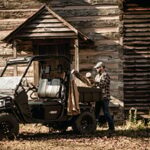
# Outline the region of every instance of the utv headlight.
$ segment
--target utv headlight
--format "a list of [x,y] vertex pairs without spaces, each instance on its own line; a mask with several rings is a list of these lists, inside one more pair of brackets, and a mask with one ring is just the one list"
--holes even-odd
[[0,107],[4,107],[5,105],[5,100],[0,100]]

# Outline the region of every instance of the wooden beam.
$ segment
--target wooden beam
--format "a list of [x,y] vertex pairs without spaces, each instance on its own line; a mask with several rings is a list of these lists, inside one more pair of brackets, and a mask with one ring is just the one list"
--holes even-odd
[[39,81],[39,63],[38,62],[34,62],[33,64],[34,72],[34,84],[37,85],[38,85]]
[[52,38],[57,37],[63,37],[64,38],[65,37],[70,38],[68,37],[72,37],[72,38],[76,36],[74,32],[70,33],[35,33],[29,32],[31,33],[23,33],[17,36],[18,37],[43,37],[43,38],[47,37],[45,38],[50,37],[54,37]]
[[[13,44],[13,57],[16,58],[17,58],[17,43],[14,39]],[[17,76],[17,65],[15,65],[14,68],[14,76]]]
[[79,43],[78,39],[75,39],[74,43],[75,42],[74,46],[75,48],[75,68],[78,72],[79,70]]
[[[38,85],[39,81],[39,77],[40,79],[39,74],[39,63],[38,62],[34,62],[33,64],[34,78],[34,84],[37,85]],[[34,47],[33,48],[33,55],[39,55],[39,49],[37,49]],[[38,46],[36,47],[38,48]]]

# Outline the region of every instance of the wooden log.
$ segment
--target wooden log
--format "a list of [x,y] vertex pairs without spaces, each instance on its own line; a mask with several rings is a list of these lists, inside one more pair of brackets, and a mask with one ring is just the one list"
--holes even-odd
[[149,47],[142,46],[138,47],[140,46],[132,46],[124,45],[123,47],[124,49],[137,50],[141,50],[146,49],[144,50],[149,49],[150,49]]
[[150,19],[135,19],[131,18],[133,19],[125,19],[124,22],[126,24],[130,24],[137,23],[135,24],[140,23],[147,23],[145,24],[150,23]]
[[[143,99],[142,102],[145,103],[150,101],[147,99]],[[137,102],[141,102],[141,99],[136,99],[133,101]],[[131,99],[127,99],[124,101],[128,102],[131,102]]]
[[124,37],[123,40],[126,41],[150,41],[150,37],[143,37],[145,38],[139,37]]
[[129,87],[125,86],[124,89],[125,90],[130,90],[134,88],[137,89],[144,89],[142,90],[149,88],[150,88],[150,86],[148,85],[140,85],[140,87],[137,86],[137,85],[133,85]]
[[124,24],[124,27],[127,28],[145,28],[150,27],[150,26],[149,22],[148,24],[139,24],[135,23],[137,24]]
[[[150,81],[127,81],[129,82],[124,81],[124,85],[132,85],[130,86],[135,85],[140,85],[138,86],[143,85],[149,85],[150,83]],[[143,78],[143,80],[144,80],[144,79]]]
[[135,32],[133,33],[140,32],[145,32],[143,33],[148,32],[150,31],[150,28],[145,28],[147,27],[143,28],[132,28],[126,29],[125,33],[126,31],[126,33]]
[[150,17],[150,15],[148,14],[144,15],[146,14],[142,15],[124,15],[124,19],[133,19],[131,18],[138,19],[149,19]]
[[7,20],[8,16],[11,18],[15,18],[13,19],[18,18],[27,18],[37,11],[37,9],[14,9],[12,10],[0,10],[0,17],[1,19],[4,18],[2,19],[6,18]]
[[79,70],[79,43],[78,39],[75,39],[74,41],[75,55],[75,68],[78,72]]
[[146,32],[140,32],[142,33],[138,32],[136,33],[134,32],[130,33],[125,33],[126,38],[127,36],[130,37],[128,36],[132,37],[136,36],[137,37],[145,37],[150,36],[150,33]]
[[145,45],[149,45],[150,41],[130,41],[128,42],[124,41],[124,44],[127,45],[143,45],[141,46]]
[[81,9],[85,10],[89,10],[98,9],[96,10],[103,9],[116,9],[119,7],[116,5],[96,5],[98,6],[90,5],[81,6],[77,5],[79,6],[75,5],[73,6],[66,6],[65,8],[63,7],[56,7],[52,9],[55,10],[63,10],[61,11],[66,10],[83,10]]
[[[144,106],[146,107],[144,107],[140,106],[142,107],[138,106],[140,107],[135,107],[139,110],[146,110],[144,111],[149,110],[149,107]],[[127,107],[126,104],[124,108],[125,111],[129,111],[132,106]]]
[[142,7],[132,7],[134,8],[129,8],[125,10],[127,11],[150,11],[150,8]]

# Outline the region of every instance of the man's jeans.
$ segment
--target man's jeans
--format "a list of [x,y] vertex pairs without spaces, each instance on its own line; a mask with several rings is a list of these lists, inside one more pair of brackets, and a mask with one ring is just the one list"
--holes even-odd
[[114,130],[114,122],[110,114],[109,109],[109,100],[106,98],[105,98],[101,100],[96,102],[95,107],[95,113],[96,119],[99,119],[99,115],[101,108],[102,108],[104,115],[105,119],[107,120],[108,124],[110,130]]

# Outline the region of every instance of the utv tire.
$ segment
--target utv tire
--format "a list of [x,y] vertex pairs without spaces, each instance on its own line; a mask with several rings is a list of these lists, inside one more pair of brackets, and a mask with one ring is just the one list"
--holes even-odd
[[60,122],[56,123],[56,124],[52,126],[54,130],[59,131],[61,133],[65,133],[68,127],[68,123],[66,122],[58,123]]
[[11,114],[7,113],[4,113],[0,114],[0,140],[3,140],[1,139],[6,138],[10,140],[14,140],[18,134],[19,132],[19,124],[15,117]]
[[90,134],[95,132],[96,128],[96,120],[94,114],[90,112],[83,112],[83,113],[76,117],[73,123],[72,128],[75,133],[82,134]]

